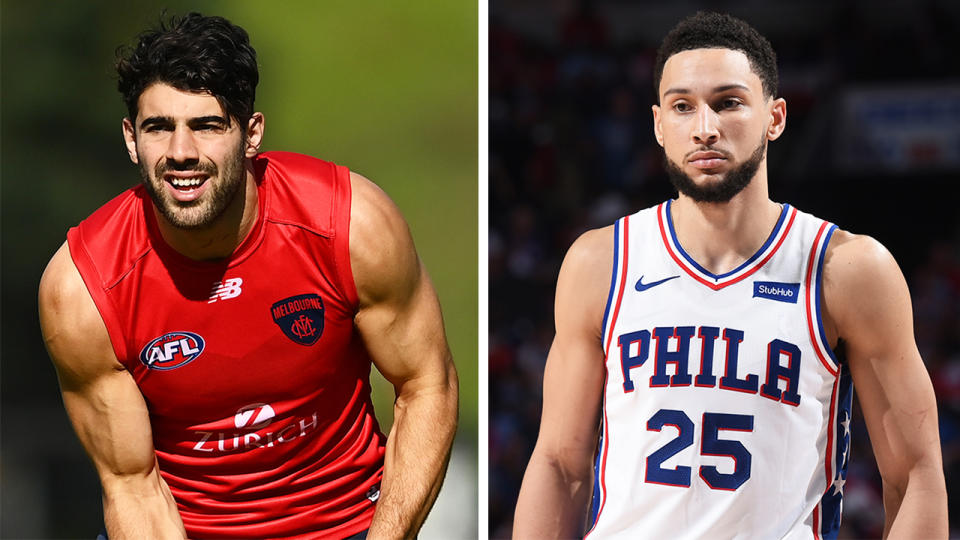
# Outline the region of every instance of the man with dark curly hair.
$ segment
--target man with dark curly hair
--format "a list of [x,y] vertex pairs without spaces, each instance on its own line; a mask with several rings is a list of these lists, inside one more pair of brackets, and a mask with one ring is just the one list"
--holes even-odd
[[837,538],[848,460],[854,382],[883,481],[887,536],[903,538],[946,538],[946,500],[934,392],[914,339],[909,291],[897,264],[882,244],[768,198],[766,149],[786,128],[786,103],[777,93],[776,57],[768,41],[743,21],[723,14],[701,12],[680,22],[663,40],[655,64],[654,136],[664,151],[665,168],[679,196],[582,235],[571,247],[560,270],[556,295],[556,334],[546,362],[541,430],[521,486],[514,527],[514,538],[803,538]]
[[[119,195],[71,230],[43,273],[38,296],[44,340],[57,370],[65,408],[101,479],[105,524],[110,538],[409,538],[415,536],[440,489],[457,421],[458,382],[446,340],[438,300],[399,210],[375,184],[344,167],[300,154],[258,151],[264,132],[264,115],[253,108],[259,70],[246,31],[224,19],[191,13],[141,35],[136,46],[118,53],[119,87],[130,115],[121,122],[127,150],[142,177],[142,184]],[[371,363],[396,387],[395,420],[388,437],[379,430],[370,399]]]

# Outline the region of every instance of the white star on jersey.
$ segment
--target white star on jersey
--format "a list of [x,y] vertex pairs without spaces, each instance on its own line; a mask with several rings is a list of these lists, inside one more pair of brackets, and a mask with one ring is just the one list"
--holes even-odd
[[838,494],[842,496],[844,486],[846,482],[843,477],[838,476],[835,480],[833,484],[834,490],[834,495]]

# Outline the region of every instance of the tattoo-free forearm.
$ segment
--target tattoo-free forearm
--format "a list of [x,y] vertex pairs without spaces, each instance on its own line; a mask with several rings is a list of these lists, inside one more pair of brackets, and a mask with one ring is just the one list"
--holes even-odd
[[414,538],[419,530],[440,490],[444,476],[457,423],[457,407],[458,399],[457,382],[455,372],[446,383],[420,389],[407,395],[401,393],[395,404],[395,418],[387,442],[381,493],[368,535],[369,540],[392,538]]
[[886,514],[884,539],[915,538],[944,539],[948,537],[947,496],[942,468],[935,466],[929,467],[918,467],[911,471],[906,487],[902,491],[885,482],[884,487],[884,505]]
[[103,500],[105,525],[109,538],[113,540],[148,538],[178,540],[186,538],[185,530],[175,502],[162,478],[155,472],[144,477],[130,480],[117,479],[113,480],[103,479],[104,491]]

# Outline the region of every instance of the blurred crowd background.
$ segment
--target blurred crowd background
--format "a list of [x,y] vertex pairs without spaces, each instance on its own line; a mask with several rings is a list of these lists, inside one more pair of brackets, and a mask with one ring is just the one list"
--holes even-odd
[[[139,182],[138,170],[128,160],[121,136],[121,119],[126,115],[113,71],[114,50],[159,21],[163,8],[171,15],[193,11],[224,16],[248,30],[261,67],[256,108],[267,116],[263,150],[285,150],[309,154],[345,165],[376,181],[395,201],[408,220],[420,254],[438,291],[461,384],[460,426],[447,480],[420,538],[469,539],[477,537],[477,426],[478,300],[477,283],[478,11],[472,3],[398,3],[385,0],[263,3],[208,0],[98,1],[94,2],[5,0],[0,3],[0,85],[0,136],[2,300],[0,462],[0,539],[95,538],[102,526],[100,491],[95,472],[73,433],[63,409],[55,374],[40,338],[36,306],[37,285],[47,260],[64,240],[66,231],[114,196]],[[384,432],[392,423],[393,389],[377,374],[374,383],[376,409]]]
[[[489,1],[489,529],[491,538],[509,538],[520,482],[538,433],[543,368],[553,335],[553,293],[559,266],[568,247],[579,234],[676,195],[662,171],[662,153],[652,133],[652,67],[661,38],[682,18],[702,8],[724,11],[748,21],[771,41],[778,55],[780,94],[787,102],[787,128],[783,137],[769,146],[770,197],[837,223],[843,229],[876,237],[896,256],[912,292],[917,341],[936,388],[952,524],[960,536],[960,284],[960,219],[956,204],[960,174],[960,65],[950,41],[960,34],[960,4],[950,0],[880,2],[857,0],[720,1]],[[883,524],[881,484],[862,417],[855,416],[852,456],[845,492],[842,538],[880,538]]]

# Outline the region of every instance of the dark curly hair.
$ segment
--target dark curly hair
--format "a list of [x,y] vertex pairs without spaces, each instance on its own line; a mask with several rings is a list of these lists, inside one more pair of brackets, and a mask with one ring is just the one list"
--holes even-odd
[[744,21],[726,14],[700,11],[677,24],[665,37],[657,53],[654,71],[654,91],[659,104],[659,88],[665,63],[674,54],[688,50],[704,48],[723,48],[741,51],[745,54],[753,71],[758,75],[761,81],[765,97],[775,97],[778,85],[778,73],[776,63],[776,55],[769,41]]
[[142,33],[135,48],[121,47],[117,50],[116,70],[119,76],[118,89],[122,95],[131,120],[135,123],[138,110],[138,100],[143,91],[153,83],[162,82],[180,90],[208,92],[214,96],[229,116],[238,120],[241,126],[245,125],[253,113],[255,93],[259,78],[255,49],[251,48],[247,31],[218,16],[204,16],[198,13],[190,13],[182,17],[173,17],[166,23],[161,21],[158,27]]

